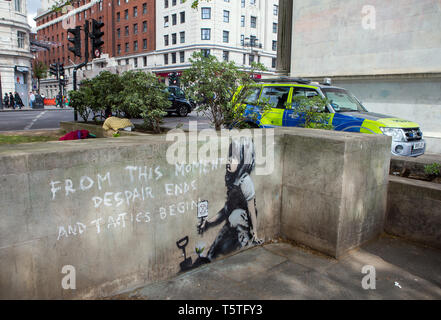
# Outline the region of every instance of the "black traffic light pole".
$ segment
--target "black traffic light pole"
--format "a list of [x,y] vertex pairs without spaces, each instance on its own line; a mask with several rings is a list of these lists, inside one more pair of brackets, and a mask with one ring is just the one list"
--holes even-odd
[[[84,25],[85,43],[85,61],[78,65],[74,66],[73,73],[73,91],[77,91],[77,70],[80,69],[85,66],[88,62],[89,54],[88,49],[89,27],[89,22],[90,21],[86,20]],[[75,48],[71,48],[75,50],[77,50],[74,54],[80,57],[81,57],[81,42],[77,42],[80,44],[78,46],[76,41],[75,45]],[[78,113],[75,107],[74,109],[74,121],[78,121]],[[82,27],[77,26],[78,30]],[[71,30],[73,29],[68,29]]]

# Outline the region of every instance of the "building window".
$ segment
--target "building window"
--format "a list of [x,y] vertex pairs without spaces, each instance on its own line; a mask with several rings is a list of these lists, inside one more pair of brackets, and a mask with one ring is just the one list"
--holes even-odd
[[117,22],[120,22],[120,12],[117,12]]
[[204,19],[211,19],[211,8],[207,7],[203,7],[202,9],[201,7],[201,18]]
[[184,63],[185,61],[185,53],[186,52],[182,51],[180,53],[180,63]]
[[211,38],[211,29],[207,28],[202,28],[201,31],[201,40],[210,40]]
[[251,16],[251,28],[256,28],[257,22],[257,17]]
[[176,52],[172,52],[174,53],[171,53],[172,60],[172,64],[176,64]]
[[244,46],[244,34],[243,36],[242,34],[240,39],[242,40],[240,40],[241,46]]
[[166,16],[164,18],[164,27],[168,27],[169,25],[169,18],[170,17]]
[[273,33],[277,33],[277,28],[278,24],[277,23],[273,23]]
[[229,41],[229,31],[223,31],[223,41],[224,43],[228,43]]
[[138,14],[137,7],[136,5],[134,8],[133,6],[133,17],[137,17]]
[[273,8],[273,14],[276,16],[278,16],[278,5],[274,5]]
[[250,65],[254,62],[255,58],[254,60],[254,55],[250,54],[249,57],[249,65]]
[[134,58],[134,68],[137,68],[138,66],[138,59],[136,58]]
[[201,51],[204,57],[208,57],[210,54],[210,49],[201,49]]
[[164,64],[167,65],[168,65],[168,54],[164,54]]
[[125,26],[125,36],[129,36],[129,27],[127,26]]
[[147,3],[144,3],[143,6],[143,15],[147,14]]
[[147,39],[143,39],[143,49],[147,49]]
[[185,11],[181,12],[180,13],[180,23],[185,23]]
[[176,0],[172,0],[172,6],[176,6]]
[[22,12],[22,1],[20,0],[14,0],[14,7],[15,11],[20,12]]
[[223,20],[224,22],[229,23],[229,14],[230,12],[226,10],[224,10],[223,13]]
[[223,51],[223,60],[225,61],[229,61],[229,52],[227,51]]
[[243,63],[241,64],[245,65],[246,63],[246,54],[243,54]]
[[125,16],[125,20],[128,20],[129,15],[128,10],[127,8],[124,12]]
[[143,32],[147,32],[147,21],[144,21],[143,24]]
[[129,52],[129,43],[125,43],[125,52]]
[[134,41],[133,45],[133,49],[135,52],[138,51],[138,41]]
[[169,1],[168,0],[164,0],[164,8],[168,8],[169,6]]
[[117,54],[120,55],[121,53],[121,46],[119,43],[117,46]]
[[119,40],[121,32],[119,31],[121,31],[119,27],[117,30],[117,37]]
[[129,65],[129,59],[126,59],[125,62],[126,65]]
[[276,58],[272,58],[272,68],[276,68]]
[[169,44],[169,36],[168,35],[164,35],[164,46],[168,46]]
[[245,6],[245,0],[241,0],[241,7],[244,8]]
[[172,25],[176,25],[177,23],[177,14],[172,14]]
[[134,24],[133,27],[133,31],[135,35],[138,33],[138,24]]
[[18,48],[24,48],[25,39],[25,35],[27,35],[23,32],[19,31],[17,32],[18,44]]
[[241,17],[241,27],[245,27],[245,17],[243,14]]
[[103,9],[103,2],[104,1],[100,0],[99,5],[99,11],[102,11]]
[[185,43],[185,32],[183,31],[184,32],[180,32],[180,43]]
[[147,65],[147,58],[145,55],[143,58],[143,66],[146,67]]
[[274,41],[273,39],[272,44],[272,49],[273,51],[277,51],[277,41]]
[[250,0],[250,4],[253,5],[257,4],[256,3],[255,0]]
[[174,33],[172,35],[172,43],[173,45],[177,43],[177,35],[178,34]]

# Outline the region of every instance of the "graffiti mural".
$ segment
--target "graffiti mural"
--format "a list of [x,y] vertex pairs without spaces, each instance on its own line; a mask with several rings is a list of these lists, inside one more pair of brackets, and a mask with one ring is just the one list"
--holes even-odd
[[[228,161],[226,167],[225,177],[226,195],[226,201],[223,207],[218,211],[216,215],[209,217],[208,208],[208,201],[203,201],[198,204],[198,220],[197,231],[202,237],[206,231],[216,227],[221,226],[215,239],[205,255],[199,245],[196,249],[198,257],[191,267],[187,263],[181,263],[181,272],[183,271],[208,263],[220,256],[229,254],[244,247],[261,244],[263,241],[258,237],[257,214],[255,189],[251,174],[255,166],[255,154],[253,140],[248,137],[240,137],[232,140],[229,147]],[[185,270],[182,267],[185,266]]]

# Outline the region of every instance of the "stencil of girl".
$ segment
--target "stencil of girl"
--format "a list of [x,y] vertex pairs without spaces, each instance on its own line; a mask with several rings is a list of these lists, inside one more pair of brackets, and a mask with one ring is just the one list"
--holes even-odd
[[252,139],[247,137],[233,138],[229,148],[229,158],[226,167],[225,183],[227,188],[227,199],[223,208],[213,217],[207,220],[202,221],[198,228],[200,234],[213,227],[225,222],[209,250],[206,257],[199,257],[206,262],[211,261],[220,255],[225,255],[248,245],[263,243],[257,236],[257,214],[254,184],[250,175],[254,168],[255,164],[255,158],[254,145]]

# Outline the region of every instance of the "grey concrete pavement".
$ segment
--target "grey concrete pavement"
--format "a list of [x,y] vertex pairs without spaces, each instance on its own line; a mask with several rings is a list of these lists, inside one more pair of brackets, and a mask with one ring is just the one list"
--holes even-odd
[[[359,249],[351,251],[340,260],[336,260],[304,248],[283,242],[269,244],[247,250],[180,275],[175,278],[136,289],[111,297],[112,299],[183,300],[271,300],[322,299],[347,299],[351,300],[368,299],[397,299],[441,299],[441,276],[440,272],[441,258],[441,251],[388,236],[382,236],[379,240],[365,245]],[[376,290],[366,290],[362,288],[362,280],[367,274],[362,274],[362,268],[367,265],[374,266],[376,271]]]

